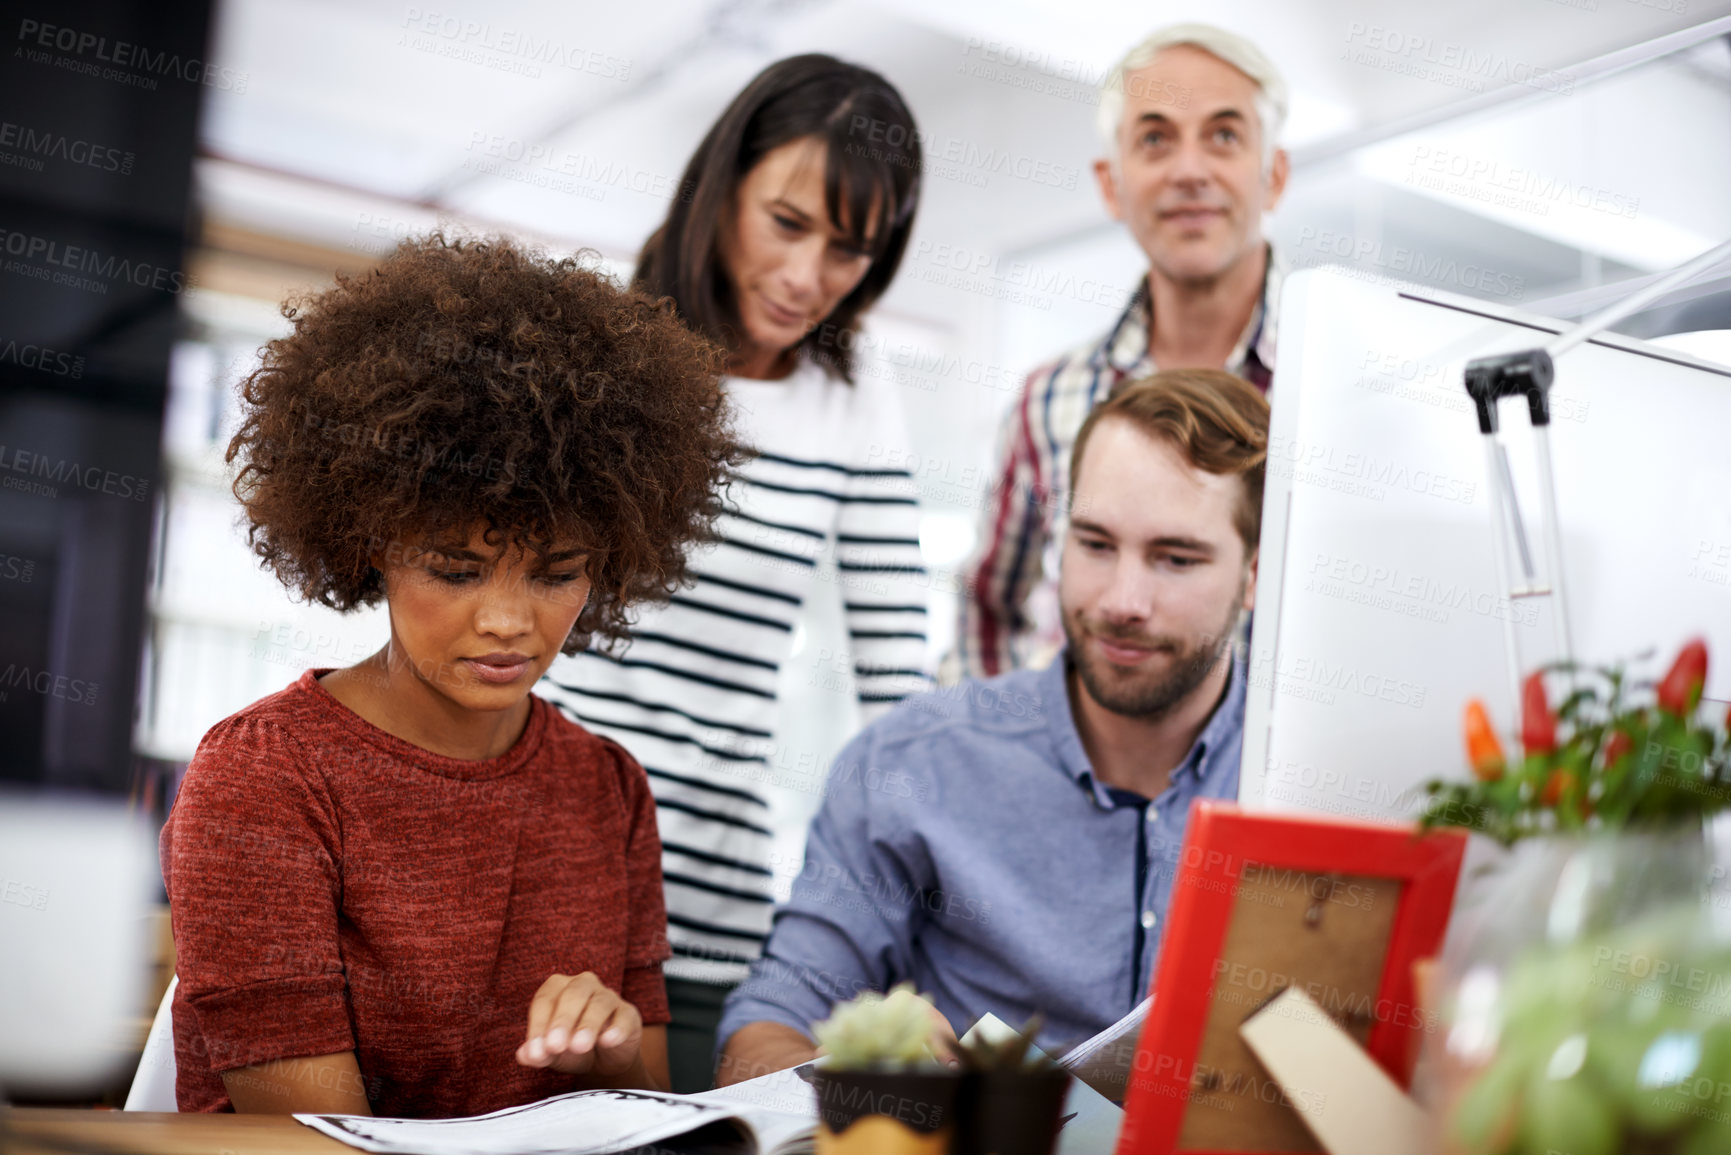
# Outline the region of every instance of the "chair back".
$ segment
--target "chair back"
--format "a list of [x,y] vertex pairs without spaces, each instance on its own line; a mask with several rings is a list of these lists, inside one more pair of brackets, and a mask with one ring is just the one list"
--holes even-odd
[[179,982],[177,974],[170,981],[155,1015],[138,1067],[124,1106],[127,1111],[173,1112],[178,1110],[176,1094],[176,1069],[172,1022],[172,1002]]

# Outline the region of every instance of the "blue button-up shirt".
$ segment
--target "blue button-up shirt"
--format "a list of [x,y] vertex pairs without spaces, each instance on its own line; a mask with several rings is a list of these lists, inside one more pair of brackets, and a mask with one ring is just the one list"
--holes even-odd
[[754,1021],[780,1022],[805,1033],[839,1001],[911,979],[961,1032],[988,1011],[1017,1026],[1038,1011],[1044,1018],[1039,1045],[1056,1054],[1113,1024],[1145,997],[1154,970],[1192,799],[1237,797],[1246,681],[1240,652],[1221,702],[1161,794],[1152,800],[1101,785],[1093,772],[1071,714],[1063,656],[1043,671],[1022,670],[907,700],[859,734],[835,761],[823,806],[811,825],[803,867],[750,978],[728,998],[717,1034],[721,1047],[737,1028]]

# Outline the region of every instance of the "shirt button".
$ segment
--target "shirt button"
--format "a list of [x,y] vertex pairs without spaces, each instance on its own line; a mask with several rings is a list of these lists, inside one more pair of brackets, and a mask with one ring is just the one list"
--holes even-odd
[[1157,920],[1155,913],[1151,910],[1146,910],[1142,912],[1140,920],[1141,926],[1145,929],[1152,929],[1155,925]]

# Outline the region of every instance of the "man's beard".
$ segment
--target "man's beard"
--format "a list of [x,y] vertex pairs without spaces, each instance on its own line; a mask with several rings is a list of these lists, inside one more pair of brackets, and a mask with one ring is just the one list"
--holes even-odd
[[1080,615],[1062,614],[1069,655],[1087,692],[1103,708],[1118,715],[1152,721],[1169,714],[1204,683],[1234,637],[1244,590],[1244,582],[1218,631],[1198,635],[1190,645],[1176,635],[1152,635],[1101,628],[1088,631],[1111,640],[1164,649],[1177,655],[1163,674],[1148,674],[1128,680],[1114,677],[1104,666],[1110,664],[1094,655],[1083,643]]

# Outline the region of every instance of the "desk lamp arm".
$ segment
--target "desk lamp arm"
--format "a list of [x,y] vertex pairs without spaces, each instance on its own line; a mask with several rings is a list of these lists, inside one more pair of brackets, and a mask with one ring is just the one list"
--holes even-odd
[[[1549,440],[1550,412],[1548,394],[1555,377],[1554,360],[1644,308],[1668,292],[1731,257],[1731,241],[1726,241],[1680,266],[1558,336],[1542,347],[1468,361],[1464,376],[1465,389],[1473,401],[1486,448],[1495,534],[1495,553],[1498,575],[1506,596],[1512,598],[1548,594],[1556,599],[1553,617],[1561,660],[1572,663],[1574,653],[1561,569],[1561,537]],[[1526,532],[1515,497],[1505,449],[1499,438],[1498,401],[1517,396],[1526,398],[1537,453],[1549,581],[1548,587],[1538,587],[1526,544]],[[1512,698],[1518,715],[1520,699],[1520,666],[1512,620],[1505,622],[1505,647]],[[1507,543],[1511,539],[1518,545],[1526,584],[1518,589],[1513,581]]]

